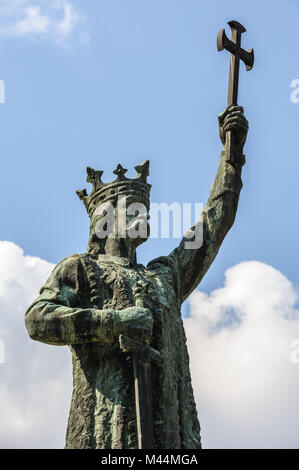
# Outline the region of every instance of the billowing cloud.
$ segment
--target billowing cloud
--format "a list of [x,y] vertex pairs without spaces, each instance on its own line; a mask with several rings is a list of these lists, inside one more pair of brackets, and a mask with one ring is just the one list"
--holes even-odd
[[[299,364],[291,363],[292,343],[299,349],[299,328],[298,293],[286,277],[271,266],[255,261],[241,263],[227,270],[224,286],[208,294],[197,290],[190,298],[190,317],[184,320],[191,362],[193,384],[202,428],[202,440],[205,448],[264,447],[299,447],[298,429],[299,417],[298,397],[299,393]],[[33,341],[28,336],[24,323],[24,312],[36,295],[53,268],[52,264],[35,257],[25,256],[21,248],[10,242],[0,242],[0,341],[5,347],[5,362],[0,361],[0,448],[60,448],[64,446],[66,426],[71,397],[71,355],[67,347],[55,347]]]
[[17,38],[20,37],[43,37],[54,40],[58,44],[62,44],[66,45],[70,39],[77,31],[79,40],[87,43],[88,34],[84,31],[80,31],[80,27],[85,21],[85,16],[76,8],[72,4],[69,0],[3,0],[0,4],[0,37],[6,38],[11,37]]
[[191,316],[185,320],[185,324],[191,361],[193,382],[202,428],[203,446],[211,448],[262,448],[299,447],[298,427],[299,423],[299,364],[291,358],[297,359],[292,345],[298,348],[299,326],[298,293],[286,277],[273,267],[257,261],[240,263],[226,271],[224,286],[208,294],[197,291],[190,297]]
[[0,365],[0,448],[62,448],[64,444],[64,438],[71,395],[71,355],[67,347],[55,347],[33,341],[29,337],[24,324],[24,313],[28,306],[38,294],[39,289],[49,275],[53,268],[52,264],[35,257],[25,256],[21,248],[10,242],[0,242],[0,339],[2,347]]

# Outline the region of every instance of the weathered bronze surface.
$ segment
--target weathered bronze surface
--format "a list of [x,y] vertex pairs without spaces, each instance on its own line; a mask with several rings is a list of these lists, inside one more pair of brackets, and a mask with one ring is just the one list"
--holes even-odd
[[[72,353],[73,363],[73,392],[66,437],[66,448],[135,449],[141,446],[159,449],[197,449],[201,447],[200,429],[190,376],[189,358],[181,312],[182,303],[198,285],[215,258],[225,236],[234,222],[242,183],[241,172],[244,162],[243,147],[247,136],[248,124],[241,107],[236,105],[228,108],[218,118],[220,138],[223,144],[218,171],[200,222],[203,227],[203,244],[197,249],[186,249],[186,237],[169,255],[154,259],[146,266],[136,263],[136,248],[147,238],[114,237],[98,238],[97,225],[100,219],[96,210],[99,202],[110,201],[115,205],[118,195],[127,195],[129,202],[142,202],[149,208],[148,161],[136,167],[137,179],[128,179],[125,175],[126,171],[120,164],[115,171],[116,179],[110,183],[102,183],[101,178],[102,172],[88,168],[87,180],[94,185],[90,195],[84,190],[78,192],[90,216],[90,235],[87,252],[67,257],[57,265],[36,299],[26,312],[25,322],[31,339],[55,345],[68,345]],[[233,164],[228,158],[226,140],[229,130],[233,135],[232,145],[235,158]],[[137,286],[148,284],[147,296],[139,303]],[[149,441],[142,442],[143,427],[147,430]],[[146,390],[147,397],[140,397],[140,390]],[[133,365],[132,352],[135,358],[135,369]],[[117,218],[122,215],[117,208]]]

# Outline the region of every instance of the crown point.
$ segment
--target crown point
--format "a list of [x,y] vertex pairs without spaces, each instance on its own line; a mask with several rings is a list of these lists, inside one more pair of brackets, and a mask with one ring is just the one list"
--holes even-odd
[[99,170],[98,171],[93,169],[94,168],[88,167],[87,168],[87,176],[86,181],[92,183],[97,179],[100,181],[101,181],[101,177],[103,173],[103,171]]
[[124,168],[123,168],[121,164],[118,164],[116,169],[112,172],[117,175],[117,180],[122,180],[126,179],[125,174],[128,170]]
[[89,167],[87,167],[87,176],[86,181],[93,184],[92,195],[95,191],[96,192],[103,183],[101,179],[101,177],[103,173],[103,171],[99,170],[94,170],[93,168]]
[[145,160],[139,165],[134,167],[137,173],[137,177],[143,180],[144,181],[146,181],[147,176],[149,176],[149,160]]
[[86,189],[82,189],[84,190],[77,190],[76,193],[80,199],[81,200],[83,200],[85,196],[86,197],[87,196],[87,192]]

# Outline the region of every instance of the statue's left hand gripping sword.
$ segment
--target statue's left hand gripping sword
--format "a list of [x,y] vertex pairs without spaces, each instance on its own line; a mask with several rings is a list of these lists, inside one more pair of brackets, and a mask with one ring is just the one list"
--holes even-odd
[[[222,29],[218,32],[217,41],[217,48],[219,52],[225,49],[231,52],[230,61],[229,81],[228,100],[228,106],[237,105],[238,97],[239,69],[241,59],[245,63],[247,72],[253,68],[254,60],[254,53],[253,48],[247,51],[241,48],[241,34],[247,31],[241,24],[236,21],[230,21],[228,24],[232,31],[232,40],[228,39],[224,29]],[[226,144],[227,160],[233,164],[235,163],[234,150],[234,146],[232,143],[232,132],[228,131],[226,134]]]
[[[152,348],[147,344],[140,341],[134,340],[123,334],[119,336],[120,349],[124,352],[128,352],[132,353],[133,361],[134,384],[135,394],[136,419],[137,427],[138,449],[154,449],[153,436],[153,424],[152,401],[151,370],[151,361],[155,361],[157,365],[161,366],[161,357],[159,352]],[[144,307],[144,300],[147,294],[148,288],[148,284],[139,282],[134,285],[133,291],[136,306]]]

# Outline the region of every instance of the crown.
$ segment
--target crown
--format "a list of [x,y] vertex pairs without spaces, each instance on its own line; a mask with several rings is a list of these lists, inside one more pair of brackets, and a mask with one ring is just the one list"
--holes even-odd
[[119,163],[113,173],[116,174],[116,179],[108,183],[104,183],[101,179],[103,172],[102,170],[97,171],[90,167],[87,167],[87,176],[86,181],[93,184],[91,193],[88,196],[86,189],[76,191],[77,195],[83,202],[90,218],[91,217],[98,204],[103,203],[110,200],[114,200],[118,196],[125,195],[123,196],[132,197],[139,202],[143,202],[149,210],[149,196],[151,185],[147,183],[147,176],[149,176],[149,161],[147,160],[135,167],[137,174],[137,178],[130,179],[125,176],[125,174],[128,170],[122,167]]

